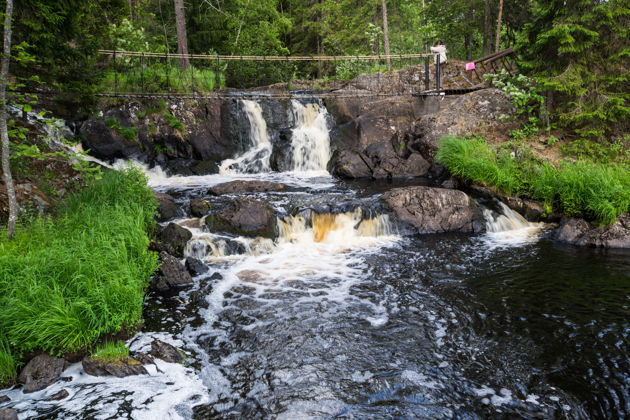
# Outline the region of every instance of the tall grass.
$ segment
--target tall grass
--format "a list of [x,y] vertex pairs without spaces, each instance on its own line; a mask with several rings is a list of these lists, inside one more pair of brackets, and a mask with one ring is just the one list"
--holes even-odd
[[[66,200],[59,208],[56,217],[35,219],[19,229],[13,240],[0,239],[0,341],[7,340],[14,354],[37,350],[59,353],[84,349],[103,334],[117,332],[123,328],[135,326],[140,319],[145,289],[157,264],[155,255],[148,251],[149,239],[148,233],[154,224],[153,218],[157,205],[143,174],[136,170],[131,169],[124,172],[109,172]],[[1,238],[6,238],[4,232],[0,231]],[[7,373],[0,371],[0,376]]]
[[159,65],[143,67],[139,65],[130,65],[121,68],[110,70],[106,73],[101,85],[101,91],[130,93],[147,92],[151,93],[174,92],[180,93],[203,92],[210,92],[218,88],[224,88],[226,83],[224,74],[213,70],[191,66],[186,69],[181,69],[177,66],[171,67]]
[[577,216],[597,221],[604,226],[614,222],[619,215],[630,211],[630,168],[622,164],[603,164],[585,161],[563,162],[557,167],[549,163],[537,160],[530,155],[516,156],[505,150],[501,150],[490,147],[483,139],[466,139],[455,137],[446,137],[441,140],[436,159],[453,174],[459,177],[492,186],[507,194],[530,198],[543,203],[548,213],[556,209],[570,216]]

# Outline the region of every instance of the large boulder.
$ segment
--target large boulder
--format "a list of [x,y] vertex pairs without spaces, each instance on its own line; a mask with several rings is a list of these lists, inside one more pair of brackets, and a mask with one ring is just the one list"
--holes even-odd
[[120,378],[135,375],[148,374],[148,373],[142,364],[138,361],[130,357],[127,357],[117,361],[108,361],[84,358],[82,361],[82,366],[85,373],[94,376],[114,376]]
[[419,153],[432,162],[438,147],[438,141],[441,137],[449,135],[456,136],[462,136],[499,126],[504,124],[500,116],[513,113],[514,107],[505,93],[497,89],[484,89],[455,97],[446,101],[440,106],[439,111],[425,114],[415,123],[411,131],[413,138],[409,145],[410,149]]
[[244,236],[254,237],[259,236],[273,238],[276,236],[276,216],[272,207],[267,203],[244,197],[238,197],[227,207],[223,211],[206,216],[206,223],[212,232],[226,232]]
[[169,344],[159,340],[156,340],[151,343],[151,356],[155,357],[170,363],[181,363],[185,360],[185,356],[183,352],[175,347]]
[[66,366],[66,360],[54,357],[48,354],[40,354],[29,361],[20,374],[17,381],[23,384],[23,393],[29,393],[41,390],[58,381],[62,373]]
[[477,232],[482,231],[486,228],[482,217],[479,213],[473,200],[462,191],[428,187],[417,186],[413,187],[396,188],[389,191],[382,196],[383,201],[391,208],[400,220],[415,227],[419,233],[462,232]]
[[371,168],[366,162],[370,160],[366,157],[362,157],[361,154],[353,151],[345,150],[336,150],[333,154],[327,166],[328,171],[333,175],[342,178],[368,178],[372,176]]
[[159,253],[160,263],[160,269],[159,269],[153,284],[154,288],[160,291],[164,291],[175,288],[191,285],[193,281],[191,276],[182,263],[176,258],[163,251]]
[[83,123],[79,129],[79,133],[82,139],[82,145],[84,149],[89,150],[90,155],[102,160],[111,162],[116,159],[131,158],[137,158],[141,156],[141,151],[138,144],[124,138],[114,130],[109,128],[103,120],[91,118]]
[[163,193],[156,193],[155,195],[158,202],[158,221],[161,222],[177,217],[177,206],[173,197],[167,194]]
[[182,258],[187,243],[192,237],[192,233],[187,229],[175,223],[170,222],[160,233],[160,239],[162,242],[171,246],[173,251],[173,255]]
[[630,214],[626,214],[619,217],[612,225],[605,227],[601,227],[595,226],[583,219],[569,218],[562,219],[555,238],[559,241],[579,246],[610,248],[630,248]]
[[258,180],[237,180],[219,184],[214,186],[209,189],[208,193],[215,195],[246,193],[253,193],[270,192],[285,191],[287,187],[285,184]]

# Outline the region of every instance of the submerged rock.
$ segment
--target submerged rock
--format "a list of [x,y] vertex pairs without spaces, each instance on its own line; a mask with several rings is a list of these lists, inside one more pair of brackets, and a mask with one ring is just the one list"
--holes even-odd
[[161,222],[177,217],[177,205],[176,205],[173,197],[167,194],[163,193],[156,193],[155,195],[158,202],[158,221]]
[[605,227],[597,227],[583,219],[570,218],[564,218],[561,223],[556,235],[558,241],[580,246],[608,248],[630,248],[630,214],[626,214],[619,217],[612,225]]
[[173,346],[167,343],[163,342],[159,340],[156,340],[151,343],[151,353],[150,353],[153,357],[161,359],[167,362],[174,363],[182,363],[185,359],[185,355],[180,350]]
[[171,246],[174,252],[173,256],[183,257],[183,253],[187,243],[192,237],[192,233],[187,229],[176,224],[171,222],[164,228],[160,234],[160,238],[162,242]]
[[421,233],[458,232],[476,232],[483,231],[485,227],[482,217],[477,210],[474,202],[466,193],[456,190],[418,186],[393,189],[384,194],[382,198],[394,212],[400,220],[413,226]]
[[18,378],[18,382],[24,384],[23,393],[29,393],[41,390],[58,381],[62,373],[66,366],[66,360],[54,357],[48,354],[41,354],[30,360],[21,372]]
[[2,396],[0,396],[0,404],[11,401],[11,400],[8,396],[4,395]]
[[69,396],[69,392],[66,390],[64,389],[54,394],[47,398],[46,397],[46,401],[56,401],[64,399],[68,397]]
[[192,257],[187,257],[185,261],[185,266],[189,273],[193,276],[198,276],[207,272],[209,269],[202,261],[196,258]]
[[164,291],[173,288],[185,286],[192,284],[193,282],[192,278],[188,272],[178,259],[163,251],[159,253],[160,259],[160,268],[153,284],[154,288],[160,291]]
[[206,225],[214,232],[227,232],[239,235],[254,237],[259,236],[271,238],[275,237],[276,233],[276,216],[274,210],[269,204],[248,198],[242,197],[238,197],[226,208],[222,212],[206,216]]
[[237,180],[219,184],[212,187],[207,191],[211,194],[216,195],[257,192],[258,193],[265,192],[273,192],[284,191],[288,188],[285,184],[267,181],[253,180]]
[[8,408],[0,408],[0,420],[18,420],[18,416],[16,411],[12,409]]
[[86,373],[93,376],[115,376],[120,378],[133,375],[149,374],[148,373],[142,364],[138,361],[130,357],[128,357],[120,360],[121,361],[109,362],[84,358],[82,361],[82,365],[85,372]]

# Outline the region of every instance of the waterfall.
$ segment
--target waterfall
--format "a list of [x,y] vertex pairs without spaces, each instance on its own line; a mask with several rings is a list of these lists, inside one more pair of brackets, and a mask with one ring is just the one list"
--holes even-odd
[[518,213],[514,211],[502,202],[498,202],[500,213],[495,212],[487,208],[483,208],[483,214],[486,221],[486,228],[488,233],[488,237],[503,244],[508,244],[517,245],[538,239],[538,235],[545,225],[544,223],[533,223],[528,221]]
[[326,108],[317,103],[311,103],[303,104],[296,100],[291,100],[291,110],[293,114],[295,123],[295,127],[292,132],[292,170],[297,172],[318,171],[325,171],[330,155],[330,144],[328,122],[328,114]]
[[253,173],[270,172],[269,160],[272,150],[272,146],[267,129],[267,125],[263,117],[261,106],[256,102],[249,100],[242,100],[241,102],[244,113],[249,122],[250,126],[249,136],[252,143],[252,147],[241,155],[233,159],[227,159],[222,162],[220,166],[220,173],[227,175],[234,174]]
[[357,207],[356,211],[336,214],[324,213],[318,213],[308,210],[294,216],[288,216],[278,219],[279,234],[278,243],[324,243],[342,247],[348,247],[361,244],[379,237],[391,236],[395,234],[395,230],[387,215],[380,215],[370,218],[363,218],[363,210]]

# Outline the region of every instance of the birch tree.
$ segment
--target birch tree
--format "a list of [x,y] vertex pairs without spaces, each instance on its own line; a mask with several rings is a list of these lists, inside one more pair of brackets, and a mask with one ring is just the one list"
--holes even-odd
[[15,231],[17,217],[18,207],[13,180],[10,167],[9,156],[10,152],[7,119],[6,87],[7,83],[10,57],[12,28],[13,0],[6,0],[6,6],[4,28],[4,40],[3,53],[0,64],[0,134],[2,146],[2,158],[3,176],[6,187],[9,206],[9,214],[7,230],[8,236],[10,239]]

